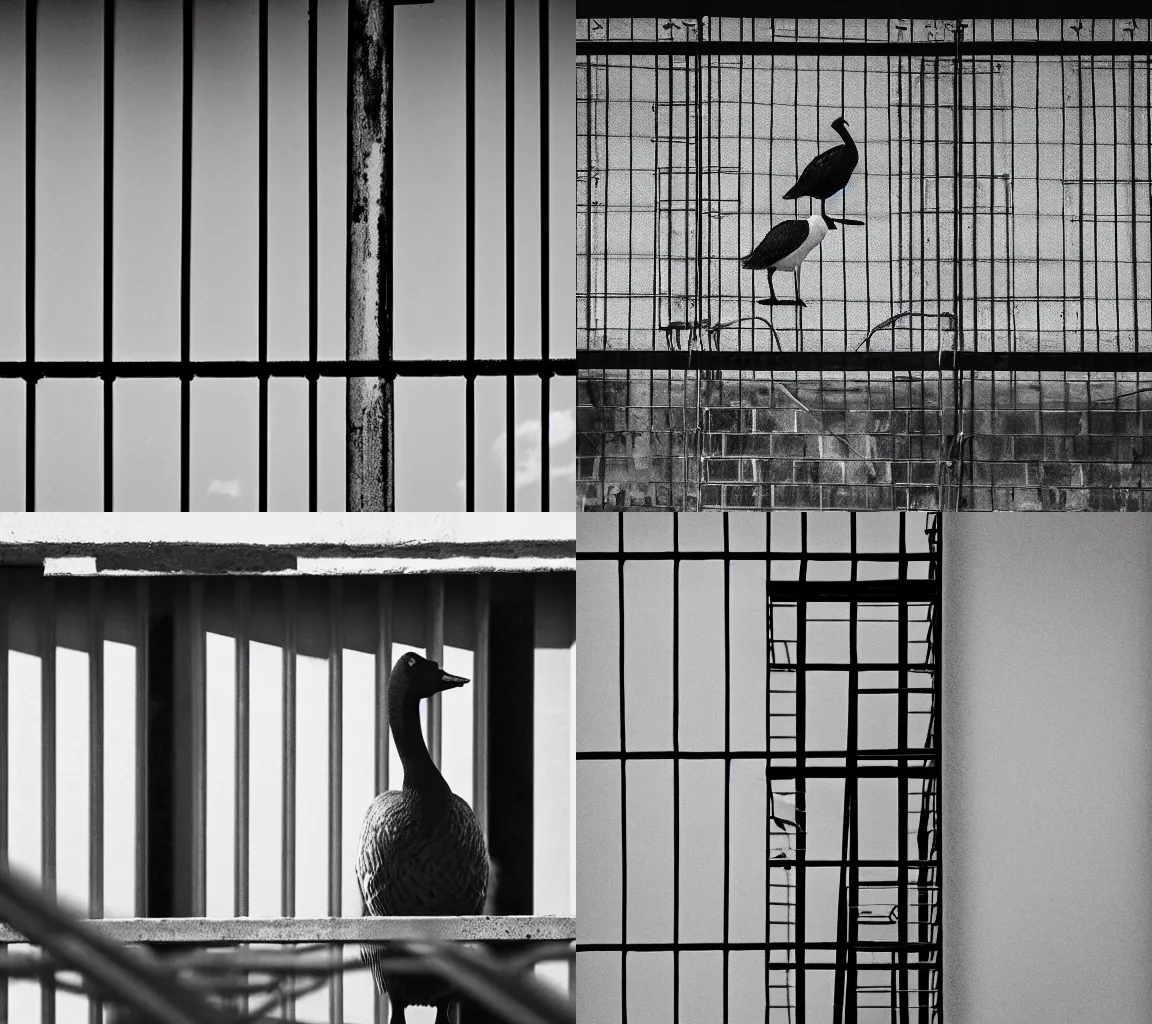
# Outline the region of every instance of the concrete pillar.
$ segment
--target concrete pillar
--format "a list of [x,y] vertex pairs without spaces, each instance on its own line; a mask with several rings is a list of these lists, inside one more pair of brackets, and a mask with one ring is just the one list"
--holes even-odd
[[1042,515],[963,513],[944,518],[943,749],[942,795],[944,1019],[950,1024],[1127,1022],[1152,1021],[1152,685],[1152,516],[1137,514]]

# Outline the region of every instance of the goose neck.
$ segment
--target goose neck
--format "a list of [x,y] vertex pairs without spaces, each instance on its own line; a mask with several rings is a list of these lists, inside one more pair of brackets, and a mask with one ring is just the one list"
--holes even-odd
[[432,759],[426,745],[421,728],[418,697],[408,692],[407,687],[391,687],[389,693],[388,706],[390,727],[397,752],[404,771],[403,789],[427,795],[440,795],[448,792],[448,786]]

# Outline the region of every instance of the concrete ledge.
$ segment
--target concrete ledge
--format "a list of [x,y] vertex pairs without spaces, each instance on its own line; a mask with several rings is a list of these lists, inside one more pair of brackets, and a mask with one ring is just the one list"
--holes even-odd
[[[145,918],[84,920],[84,925],[113,940],[124,943],[189,943],[198,944],[356,942],[392,940],[457,941],[574,941],[576,937],[575,918],[552,916],[470,916],[460,917],[258,918]],[[26,942],[25,937],[5,924],[0,924],[0,944]]]

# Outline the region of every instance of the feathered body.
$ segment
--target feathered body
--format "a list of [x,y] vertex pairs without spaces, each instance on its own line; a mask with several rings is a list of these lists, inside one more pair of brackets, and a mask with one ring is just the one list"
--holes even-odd
[[798,180],[784,195],[785,200],[807,197],[821,199],[821,210],[823,214],[826,200],[846,187],[858,162],[858,151],[854,141],[846,130],[847,122],[840,116],[832,123],[832,127],[843,140],[843,144],[822,152],[812,159],[804,169]]
[[[435,664],[412,654],[399,659],[388,684],[389,724],[404,767],[404,788],[379,794],[368,808],[361,828],[356,873],[367,914],[378,916],[449,916],[478,914],[483,911],[488,885],[489,863],[484,836],[471,806],[452,791],[430,758],[420,730],[419,700],[443,688],[467,682],[442,673]],[[409,975],[386,979],[377,960],[390,951],[387,942],[364,950],[379,990],[387,989],[394,1008],[394,1022],[403,1022],[405,1005],[437,1005],[437,1022],[447,1021],[447,1005],[452,996],[451,988],[434,977]]]
[[771,299],[761,301],[774,303],[779,302],[775,294],[772,276],[776,270],[792,270],[796,278],[796,305],[805,305],[799,296],[799,268],[803,261],[823,240],[829,232],[829,223],[822,214],[813,214],[806,219],[785,221],[772,227],[753,251],[742,259],[742,268],[750,270],[767,270]]
[[814,214],[804,220],[785,221],[772,227],[752,252],[742,259],[744,269],[795,270],[811,251],[815,249],[828,233],[828,227],[822,215]]

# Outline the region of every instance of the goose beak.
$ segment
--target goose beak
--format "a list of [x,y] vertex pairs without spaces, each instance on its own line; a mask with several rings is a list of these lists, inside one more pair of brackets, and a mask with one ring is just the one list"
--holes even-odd
[[471,682],[467,678],[450,674],[442,671],[441,674],[441,682],[440,691],[461,686]]

